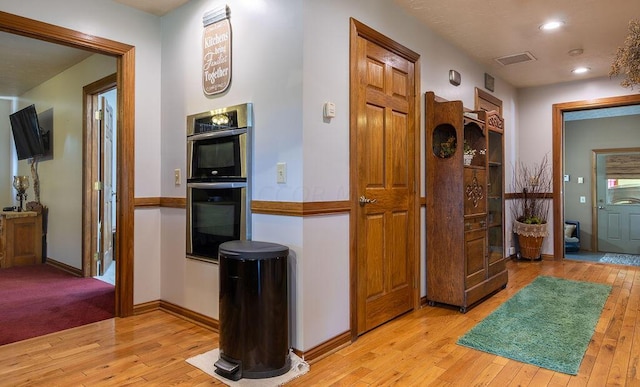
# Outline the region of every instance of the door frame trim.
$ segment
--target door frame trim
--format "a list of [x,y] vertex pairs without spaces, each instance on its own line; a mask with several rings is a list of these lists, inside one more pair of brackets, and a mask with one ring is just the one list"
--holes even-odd
[[357,163],[356,142],[355,136],[358,120],[358,101],[353,96],[359,87],[360,83],[356,75],[358,71],[357,50],[357,38],[362,37],[414,63],[414,93],[413,97],[415,130],[413,142],[415,149],[414,194],[413,203],[415,236],[413,236],[414,244],[413,293],[413,310],[420,308],[420,189],[421,185],[420,166],[421,149],[420,142],[420,118],[421,114],[420,95],[420,55],[351,17],[350,20],[350,50],[349,85],[350,105],[349,120],[350,142],[349,154],[350,176],[350,245],[349,249],[350,289],[350,320],[351,340],[355,341],[358,337],[357,272],[357,215],[359,206],[358,201],[358,177],[356,167]]
[[553,242],[554,260],[560,260],[564,259],[564,233],[558,230],[563,230],[564,216],[564,192],[563,188],[564,152],[564,145],[563,141],[564,129],[564,123],[563,114],[567,112],[583,110],[588,110],[600,108],[636,105],[640,104],[640,94],[586,100],[552,104],[552,156],[553,172],[553,229],[557,231],[552,234],[554,235]]
[[116,236],[116,255],[120,261],[116,268],[115,305],[115,315],[121,317],[133,315],[134,210],[135,124],[135,47],[130,45],[50,24],[0,11],[0,31],[72,47],[117,58],[117,112],[117,130],[118,144],[116,153],[117,165],[126,166],[118,169],[117,176],[117,192],[116,213],[117,223],[120,229]]

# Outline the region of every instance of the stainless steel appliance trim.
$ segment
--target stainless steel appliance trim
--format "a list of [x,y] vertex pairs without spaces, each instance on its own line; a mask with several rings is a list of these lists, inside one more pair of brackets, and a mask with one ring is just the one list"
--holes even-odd
[[210,139],[215,138],[225,137],[243,134],[247,133],[247,128],[241,128],[239,129],[228,129],[203,133],[192,135],[187,136],[187,141],[194,141]]
[[206,189],[216,189],[239,188],[246,188],[248,183],[244,182],[210,182],[204,183],[196,182],[192,182],[187,184],[187,188]]
[[233,111],[237,111],[238,122],[236,128],[253,127],[253,114],[252,103],[244,103],[246,104],[241,104],[213,110],[187,116],[187,135],[193,135],[193,132],[195,120],[206,117]]

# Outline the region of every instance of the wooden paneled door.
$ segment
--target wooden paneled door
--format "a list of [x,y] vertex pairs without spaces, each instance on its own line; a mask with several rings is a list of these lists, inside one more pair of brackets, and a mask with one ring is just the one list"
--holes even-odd
[[354,337],[417,307],[419,298],[417,273],[419,245],[418,179],[419,137],[416,125],[419,120],[418,102],[420,93],[416,91],[418,76],[418,55],[352,19],[351,70],[351,181],[353,255],[352,260],[352,320],[352,333]]
[[113,221],[113,207],[115,203],[115,197],[113,193],[118,182],[113,180],[113,171],[116,167],[117,161],[114,157],[114,139],[117,143],[116,130],[114,116],[116,107],[108,106],[105,95],[117,87],[117,78],[115,73],[83,87],[84,137],[83,165],[85,169],[83,179],[84,190],[83,201],[83,273],[84,277],[102,275],[113,259],[115,254],[115,247],[113,243],[114,230],[116,226]]

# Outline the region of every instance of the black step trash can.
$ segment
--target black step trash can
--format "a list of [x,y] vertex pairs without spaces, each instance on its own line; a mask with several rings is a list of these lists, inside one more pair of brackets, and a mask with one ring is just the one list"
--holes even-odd
[[290,367],[288,323],[289,319],[287,262],[289,251],[288,247],[268,242],[252,241],[230,241],[221,244],[219,248],[219,270],[220,278],[219,301],[219,342],[220,358],[215,363],[216,373],[230,380],[267,378],[282,375],[289,371]]

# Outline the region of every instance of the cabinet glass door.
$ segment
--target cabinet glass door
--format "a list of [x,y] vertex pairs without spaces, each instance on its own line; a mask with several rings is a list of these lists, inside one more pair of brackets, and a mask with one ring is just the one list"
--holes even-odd
[[488,223],[489,249],[490,261],[504,258],[503,205],[504,182],[503,169],[503,160],[502,133],[489,130],[488,141],[488,161],[489,165],[488,172],[489,173],[487,190],[488,192]]

